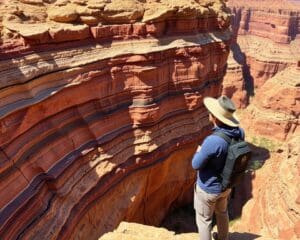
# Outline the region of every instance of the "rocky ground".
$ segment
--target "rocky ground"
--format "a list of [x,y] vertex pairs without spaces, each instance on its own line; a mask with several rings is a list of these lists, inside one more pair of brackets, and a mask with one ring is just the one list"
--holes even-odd
[[[148,240],[156,239],[167,240],[198,240],[199,238],[198,234],[194,232],[195,233],[185,233],[175,234],[175,232],[166,230],[165,228],[160,228],[133,223],[122,222],[114,232],[108,233],[103,236],[99,240]],[[275,240],[275,239],[263,237],[254,234],[244,233],[230,233],[230,240]]]

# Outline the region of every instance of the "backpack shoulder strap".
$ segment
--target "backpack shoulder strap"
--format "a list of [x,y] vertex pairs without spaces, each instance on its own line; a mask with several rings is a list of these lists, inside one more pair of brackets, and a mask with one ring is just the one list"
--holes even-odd
[[220,131],[216,131],[218,132],[215,132],[212,134],[220,137],[223,139],[229,144],[231,143],[232,139],[224,133]]

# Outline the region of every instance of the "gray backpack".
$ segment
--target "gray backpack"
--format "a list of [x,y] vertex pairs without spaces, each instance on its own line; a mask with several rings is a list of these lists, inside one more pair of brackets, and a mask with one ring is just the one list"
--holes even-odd
[[217,132],[213,133],[226,141],[229,145],[228,147],[228,151],[224,167],[220,177],[222,181],[222,189],[223,191],[236,185],[240,182],[245,174],[249,161],[251,157],[251,150],[248,145],[244,140],[231,138],[225,134],[221,132]]

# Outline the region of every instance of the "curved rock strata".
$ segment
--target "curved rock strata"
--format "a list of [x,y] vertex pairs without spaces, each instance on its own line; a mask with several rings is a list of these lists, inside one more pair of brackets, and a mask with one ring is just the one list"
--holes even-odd
[[207,95],[214,96],[219,95],[221,82],[225,72],[231,34],[228,30],[229,15],[223,1],[172,1],[172,5],[165,1],[124,1],[124,9],[114,1],[15,1],[3,1],[0,6],[0,27],[1,35],[0,70],[1,74],[0,87],[0,164],[0,233],[1,239],[71,239],[96,239],[102,234],[115,228],[121,220],[132,220],[157,225],[171,208],[186,201],[195,178],[190,167],[190,160],[198,141],[207,134],[208,128],[207,114],[202,104],[203,97]]
[[290,67],[295,68],[299,57],[298,51],[294,49],[299,49],[300,41],[296,40],[289,44],[281,44],[275,43],[268,39],[249,35],[246,36],[240,35],[236,44],[231,45],[232,54],[229,55],[228,70],[223,82],[224,88],[223,93],[229,96],[234,96],[234,100],[237,105],[245,108],[251,99],[259,89],[273,77],[274,77],[279,73]]

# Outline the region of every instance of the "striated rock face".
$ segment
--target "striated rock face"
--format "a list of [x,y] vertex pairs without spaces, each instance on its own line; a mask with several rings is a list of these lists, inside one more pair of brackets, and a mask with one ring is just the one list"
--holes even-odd
[[296,68],[299,56],[299,52],[300,40],[295,40],[290,44],[281,44],[275,43],[268,39],[249,35],[246,36],[240,35],[237,43],[231,46],[232,53],[230,55],[228,65],[228,70],[223,83],[223,93],[229,97],[233,96],[233,99],[237,105],[237,106],[246,107],[256,93],[256,91],[260,88],[271,78],[282,71],[290,67]]
[[255,134],[258,134],[267,138],[279,141],[284,141],[289,139],[290,137],[298,135],[299,127],[300,99],[300,90],[299,86],[300,82],[300,70],[294,67],[290,67],[279,73],[274,77],[270,79],[259,89],[258,89],[255,97],[252,103],[243,113],[251,117],[244,118],[244,123],[251,132]]
[[291,66],[296,66],[297,61],[299,60],[300,38],[298,23],[300,18],[300,2],[294,1],[272,1],[268,0],[260,1],[253,0],[249,1],[240,1],[230,0],[228,3],[232,10],[233,15],[232,24],[235,33],[236,43],[232,45],[232,57],[229,63],[228,75],[224,79],[224,88],[223,93],[229,96],[234,96],[234,101],[238,106],[245,107],[250,102],[250,98],[255,94],[256,89],[261,87],[269,79],[273,77],[278,73]]
[[300,36],[299,26],[300,16],[300,8],[297,1],[283,0],[253,0],[247,1],[229,0],[229,5],[232,9],[234,15],[233,26],[235,31],[240,35],[248,34],[265,38],[267,38],[277,43],[288,43],[292,40]]
[[220,93],[221,81],[224,75],[231,37],[228,10],[222,1],[140,1],[134,0],[118,1],[102,0],[76,1],[9,0],[0,2],[0,28],[1,34],[0,57],[0,132],[0,235],[2,239],[96,239],[104,233],[115,228],[121,220],[134,221],[150,224],[158,224],[170,209],[187,201],[194,178],[190,165],[190,160],[198,141],[204,137],[209,129],[206,112],[201,102],[205,95],[216,96]]

